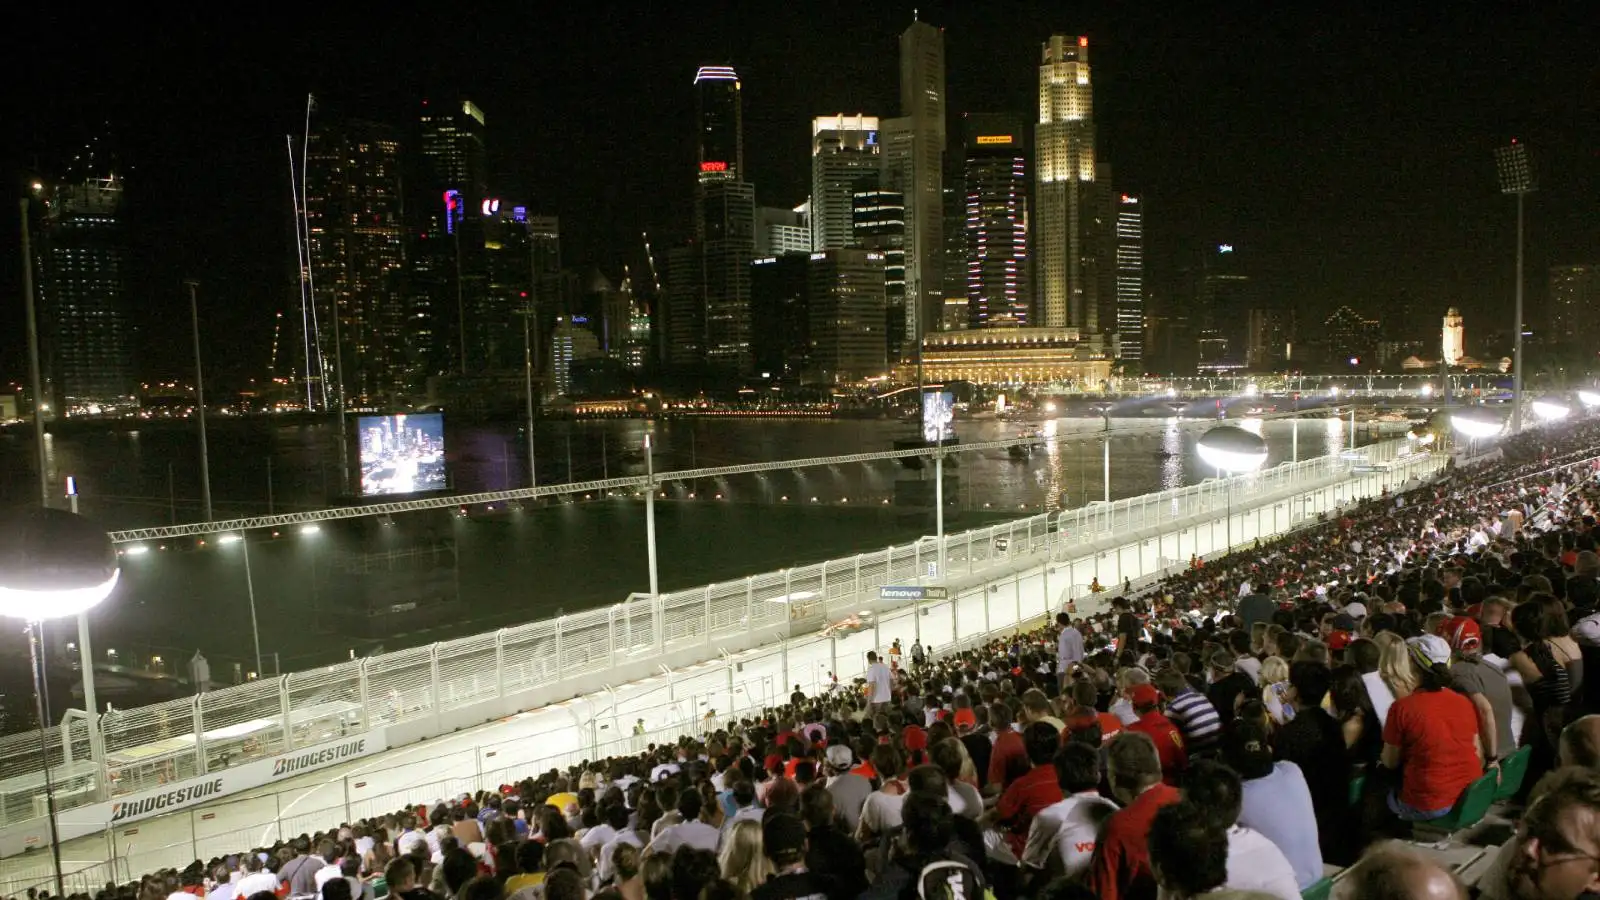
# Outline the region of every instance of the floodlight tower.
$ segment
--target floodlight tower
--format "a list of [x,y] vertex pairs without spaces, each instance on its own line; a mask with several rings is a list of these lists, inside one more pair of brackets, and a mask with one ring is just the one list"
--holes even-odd
[[1523,290],[1524,228],[1524,199],[1535,187],[1526,145],[1513,138],[1510,145],[1497,148],[1495,152],[1499,182],[1502,194],[1515,194],[1517,202],[1516,284],[1515,291],[1515,323],[1513,357],[1513,404],[1510,427],[1513,434],[1520,433],[1522,420],[1523,364]]

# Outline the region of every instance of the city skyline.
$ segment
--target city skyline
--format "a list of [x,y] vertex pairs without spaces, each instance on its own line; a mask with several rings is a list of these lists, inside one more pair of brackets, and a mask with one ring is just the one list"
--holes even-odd
[[[1582,85],[1578,33],[1551,15],[1510,14],[1491,47],[1474,40],[1471,28],[1396,17],[1336,21],[1304,43],[1329,53],[1315,72],[1284,65],[1300,54],[1286,39],[1311,17],[1291,14],[1260,30],[1243,21],[1148,21],[1023,10],[1007,21],[925,5],[919,17],[942,30],[949,118],[965,112],[1029,108],[1038,77],[1028,59],[1052,33],[1086,35],[1094,47],[1098,155],[1117,164],[1116,188],[1148,199],[1160,213],[1143,221],[1146,288],[1154,305],[1170,302],[1176,272],[1221,239],[1250,248],[1268,295],[1326,313],[1345,304],[1369,314],[1384,305],[1387,291],[1408,291],[1427,320],[1453,305],[1491,332],[1497,303],[1511,294],[1510,208],[1493,188],[1492,147],[1517,135],[1533,146],[1542,188],[1529,202],[1529,300],[1541,302],[1547,266],[1595,261],[1593,122],[1578,115],[1583,100],[1557,88]],[[243,42],[234,61],[220,44],[178,27],[172,39],[201,53],[214,86],[126,43],[104,58],[38,59],[17,94],[42,100],[11,120],[10,168],[60,169],[59,159],[111,120],[126,166],[131,220],[140,223],[129,293],[140,333],[141,376],[149,380],[185,374],[187,318],[180,280],[196,276],[207,313],[206,353],[235,386],[266,371],[273,319],[293,298],[293,237],[281,137],[299,131],[305,93],[316,93],[324,115],[402,125],[421,97],[453,92],[474,98],[494,123],[488,166],[497,192],[562,220],[563,256],[583,268],[597,264],[614,277],[644,261],[638,231],[658,235],[657,265],[686,225],[692,182],[675,175],[692,162],[693,94],[682,90],[684,69],[727,60],[743,77],[748,175],[760,207],[789,207],[804,200],[812,177],[807,132],[821,109],[902,116],[899,36],[913,21],[909,7],[846,16],[826,9],[731,18],[717,26],[685,21],[666,46],[648,45],[643,33],[663,15],[611,14],[623,31],[609,42],[639,48],[641,57],[612,74],[575,65],[598,59],[600,41],[578,40],[537,77],[475,59],[444,66],[423,52],[438,36],[388,26],[394,38],[337,66],[293,52],[248,86],[245,77],[279,51],[270,28]],[[308,39],[311,49],[354,48],[351,23],[335,22]],[[20,374],[17,332],[7,328],[0,347],[6,378]],[[18,277],[14,261],[0,274],[0,289],[14,299]],[[805,35],[804,22],[830,23],[827,42]],[[117,85],[117,65],[134,66],[141,76]],[[576,107],[605,111],[585,119],[562,115]],[[650,86],[624,101],[620,83]],[[840,37],[860,52],[836,50]]]

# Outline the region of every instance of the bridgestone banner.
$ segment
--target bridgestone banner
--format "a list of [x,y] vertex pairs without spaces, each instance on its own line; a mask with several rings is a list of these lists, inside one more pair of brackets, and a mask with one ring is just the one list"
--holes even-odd
[[173,783],[162,788],[64,812],[61,817],[64,831],[78,830],[70,826],[92,826],[92,830],[125,825],[139,820],[185,809],[340,763],[382,752],[387,749],[385,731],[377,730],[214,772],[201,777]]

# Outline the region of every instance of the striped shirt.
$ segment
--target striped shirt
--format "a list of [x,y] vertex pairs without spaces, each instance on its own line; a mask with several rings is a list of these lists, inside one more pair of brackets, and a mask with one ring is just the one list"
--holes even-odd
[[1213,749],[1219,741],[1221,729],[1221,720],[1215,707],[1207,697],[1191,688],[1187,688],[1167,702],[1166,711],[1167,718],[1178,727],[1184,738],[1185,744],[1191,753],[1202,753]]

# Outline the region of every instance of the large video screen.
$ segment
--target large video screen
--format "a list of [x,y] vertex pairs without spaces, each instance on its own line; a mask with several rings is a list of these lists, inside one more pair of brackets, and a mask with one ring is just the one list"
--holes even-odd
[[442,490],[447,488],[444,447],[444,418],[442,413],[426,413],[357,417],[361,496],[368,496],[415,493]]
[[924,440],[930,443],[936,443],[954,438],[954,396],[952,392],[938,391],[925,391],[922,396],[922,427]]

